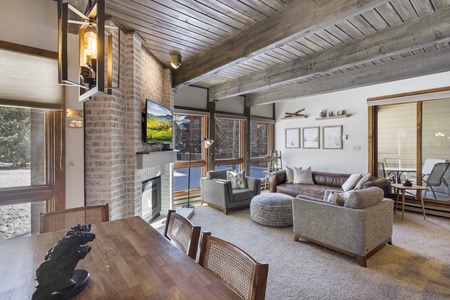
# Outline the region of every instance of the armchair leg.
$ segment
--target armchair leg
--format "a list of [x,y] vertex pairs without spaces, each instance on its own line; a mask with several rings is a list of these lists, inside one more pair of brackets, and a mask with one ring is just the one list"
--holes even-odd
[[301,237],[301,235],[299,234],[295,234],[294,239],[294,241],[298,241]]
[[202,199],[201,202],[200,206],[203,206],[203,202],[204,203]]
[[356,257],[358,264],[362,267],[367,267],[367,259],[366,257],[358,256]]
[[229,212],[227,208],[224,208],[223,211],[225,215],[228,215],[228,211]]

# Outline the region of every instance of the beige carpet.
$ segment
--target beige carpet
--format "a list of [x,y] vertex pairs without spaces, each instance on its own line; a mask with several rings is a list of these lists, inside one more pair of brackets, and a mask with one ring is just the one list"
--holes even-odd
[[387,245],[368,260],[368,268],[363,268],[358,265],[355,259],[307,242],[294,242],[292,228],[270,228],[254,223],[250,218],[248,209],[233,211],[227,216],[220,211],[207,206],[197,207],[190,221],[201,226],[203,231],[210,231],[214,235],[234,243],[254,257],[257,261],[270,263],[266,299],[437,299],[450,299],[450,220],[431,216],[424,220],[422,214],[405,212],[405,220],[401,221],[399,212],[394,217],[393,246]]

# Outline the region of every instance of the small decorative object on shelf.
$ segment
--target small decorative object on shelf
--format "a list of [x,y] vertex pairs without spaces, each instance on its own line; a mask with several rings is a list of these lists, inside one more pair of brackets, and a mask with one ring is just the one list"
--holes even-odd
[[333,116],[333,112],[331,111],[328,112],[328,117],[332,117]]
[[321,112],[320,110],[320,117],[325,118],[323,117],[327,117],[327,111],[326,110],[322,110]]
[[89,281],[89,273],[85,270],[80,269],[74,270],[79,260],[85,258],[92,248],[89,246],[81,246],[95,239],[95,234],[89,232],[91,229],[91,224],[80,225],[79,224],[66,233],[66,235],[51,248],[44,256],[44,262],[40,265],[36,271],[36,278],[37,282],[36,290],[32,296],[32,300],[43,299],[68,299],[73,297],[82,291],[87,285]]
[[282,119],[291,118],[307,118],[307,115],[302,114],[301,112],[305,110],[304,108],[302,109],[301,109],[293,113],[285,112],[285,117]]
[[345,110],[339,110],[338,112],[337,110],[337,115],[340,116],[345,115]]

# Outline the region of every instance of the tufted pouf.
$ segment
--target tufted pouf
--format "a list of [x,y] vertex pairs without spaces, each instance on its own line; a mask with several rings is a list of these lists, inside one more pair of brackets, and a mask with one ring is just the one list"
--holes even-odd
[[250,206],[250,216],[253,221],[262,225],[273,227],[288,227],[293,225],[292,208],[292,201],[293,197],[285,194],[277,193],[264,193],[254,197],[251,201]]

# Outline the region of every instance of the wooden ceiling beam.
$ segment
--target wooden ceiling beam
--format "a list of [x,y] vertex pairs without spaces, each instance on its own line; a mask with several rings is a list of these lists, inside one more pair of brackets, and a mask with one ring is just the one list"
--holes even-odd
[[250,102],[250,106],[255,106],[289,100],[298,99],[302,97],[323,94],[350,89],[400,80],[444,72],[450,71],[450,48],[445,48],[431,52],[425,52],[402,59],[379,64],[362,69],[350,71],[309,81],[304,83],[287,86],[258,93],[246,95]]
[[368,11],[390,1],[388,0],[325,0],[321,1],[309,0],[303,0],[295,2],[283,10],[239,33],[218,46],[213,48],[203,55],[191,59],[183,63],[181,67],[174,72],[174,88],[180,88],[189,85],[232,66],[245,61],[256,55],[275,49],[306,36],[311,33],[335,24],[340,21]]
[[450,41],[450,23],[445,20],[450,20],[450,6],[431,14],[429,14],[403,24],[383,30],[378,32],[325,50],[305,57],[300,58],[288,63],[257,72],[253,74],[211,88],[211,98],[217,100],[255,92],[261,89],[274,88],[281,85],[318,74],[321,75],[363,64],[370,65],[375,61],[432,46],[437,43]]

